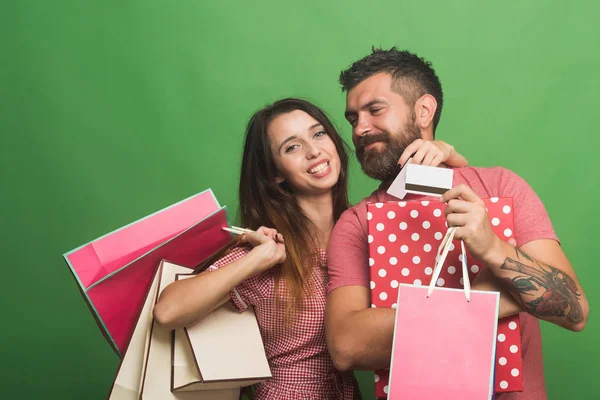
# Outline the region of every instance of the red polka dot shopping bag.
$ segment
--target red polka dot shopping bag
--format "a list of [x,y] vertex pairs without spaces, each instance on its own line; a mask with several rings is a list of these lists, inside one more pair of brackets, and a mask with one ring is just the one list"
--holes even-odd
[[[445,205],[435,201],[408,201],[373,203],[367,205],[369,255],[372,307],[397,307],[398,289],[400,284],[410,284],[416,286],[427,285],[431,282],[437,251],[448,229],[444,215]],[[518,314],[498,321],[496,342],[495,379],[495,392],[523,391],[520,328]],[[514,237],[513,206],[511,198],[484,199],[493,230],[501,238],[507,241]],[[450,241],[444,267],[436,281],[436,285],[441,288],[463,288],[463,281],[461,272],[463,256],[461,252],[460,241]],[[389,370],[375,371],[375,390],[377,398],[385,398],[389,391],[388,380]],[[469,279],[473,280],[479,271],[484,267],[466,251],[466,261]]]

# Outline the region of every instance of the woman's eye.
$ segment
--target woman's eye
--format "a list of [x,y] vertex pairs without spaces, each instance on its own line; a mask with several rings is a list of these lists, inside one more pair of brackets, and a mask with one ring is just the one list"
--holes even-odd
[[319,131],[315,133],[314,137],[318,138],[323,136],[327,135],[327,132],[325,131]]
[[286,146],[285,153],[293,152],[291,151],[293,151],[300,146],[293,144],[295,145],[291,145],[287,147]]

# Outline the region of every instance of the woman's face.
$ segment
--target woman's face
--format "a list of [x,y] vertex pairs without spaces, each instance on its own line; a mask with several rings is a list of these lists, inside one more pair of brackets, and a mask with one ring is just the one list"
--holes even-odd
[[330,192],[338,180],[340,172],[340,159],[334,143],[324,127],[316,120],[304,111],[296,110],[277,116],[270,124],[267,131],[273,158],[278,172],[277,183],[287,182],[295,193],[307,195],[316,195]]

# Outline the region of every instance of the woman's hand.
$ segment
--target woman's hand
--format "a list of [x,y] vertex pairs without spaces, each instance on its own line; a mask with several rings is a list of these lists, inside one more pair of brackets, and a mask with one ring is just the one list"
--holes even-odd
[[441,140],[436,140],[432,141],[420,139],[415,139],[405,150],[397,163],[403,167],[410,157],[412,157],[411,163],[419,165],[433,166],[435,167],[443,163],[456,167],[468,166],[468,160],[454,150],[453,146]]
[[285,261],[286,257],[285,245],[283,236],[274,229],[268,228],[262,226],[255,231],[249,232],[244,234],[241,239],[241,242],[250,244],[253,248],[250,253],[259,258],[258,264],[259,268],[258,272],[266,270]]
[[153,311],[154,318],[164,327],[169,330],[189,325],[219,307],[229,299],[231,290],[245,280],[286,260],[286,254],[282,236],[276,230],[262,227],[254,231],[242,234],[241,242],[253,246],[252,250],[243,256],[214,271],[205,271],[189,279],[180,280],[172,283],[163,290]]

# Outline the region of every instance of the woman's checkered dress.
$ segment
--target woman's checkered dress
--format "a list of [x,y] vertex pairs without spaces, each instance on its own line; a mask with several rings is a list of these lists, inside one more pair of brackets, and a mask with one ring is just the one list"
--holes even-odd
[[[357,382],[351,372],[342,373],[336,370],[327,350],[324,319],[327,291],[326,253],[321,249],[314,261],[314,268],[308,282],[311,288],[311,295],[305,299],[302,310],[298,311],[293,321],[286,325],[281,307],[276,307],[275,299],[275,274],[277,266],[248,279],[231,291],[231,298],[234,305],[241,311],[252,305],[256,315],[273,378],[260,384],[255,395],[255,400],[340,399],[360,399]],[[211,266],[208,270],[215,270],[241,258],[251,249],[246,246],[240,246]],[[285,282],[280,281],[280,293],[285,290]]]

